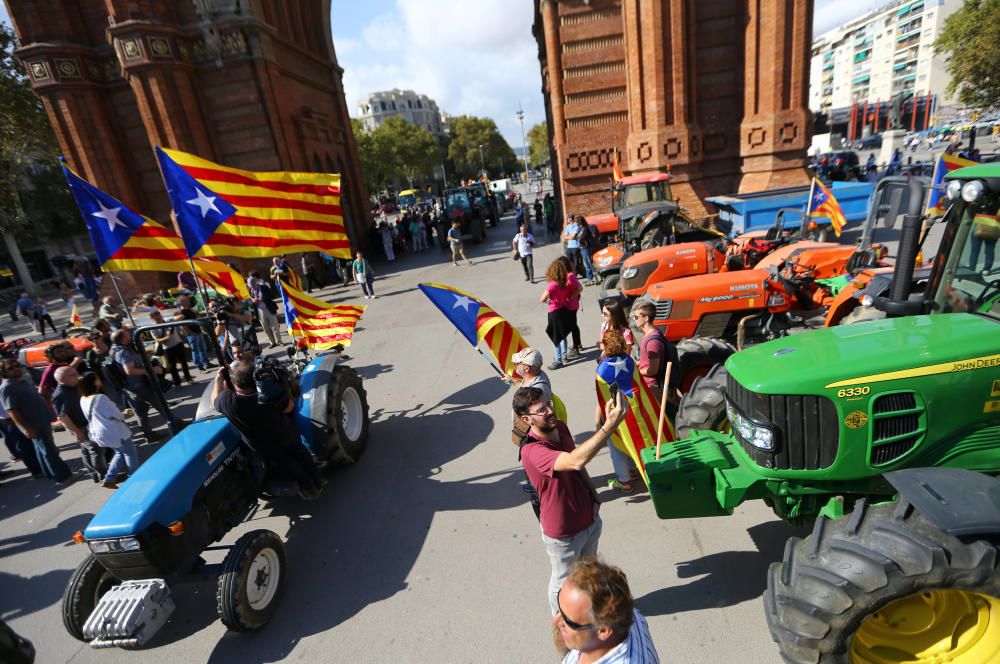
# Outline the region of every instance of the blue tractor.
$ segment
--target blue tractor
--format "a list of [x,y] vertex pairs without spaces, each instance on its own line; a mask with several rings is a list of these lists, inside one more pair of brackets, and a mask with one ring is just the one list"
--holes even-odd
[[[200,554],[253,513],[261,497],[272,499],[297,495],[295,483],[269,476],[256,455],[243,444],[237,430],[211,407],[209,386],[201,401],[195,420],[155,452],[110,498],[75,539],[88,545],[90,552],[71,577],[62,600],[63,623],[72,636],[97,648],[143,646],[166,622],[174,608],[169,586],[194,571],[212,571]],[[358,373],[343,364],[344,357],[335,352],[295,358],[295,349],[289,348],[289,362],[258,358],[256,372],[261,395],[282,389],[295,400],[294,421],[303,443],[320,465],[354,463],[366,448],[369,426],[367,396]],[[248,631],[264,626],[274,613],[286,576],[284,544],[275,532],[256,529],[238,538],[218,568],[217,608],[220,619],[232,631]],[[144,333],[170,325],[153,325],[136,330],[136,345],[148,367],[149,360],[140,341]]]

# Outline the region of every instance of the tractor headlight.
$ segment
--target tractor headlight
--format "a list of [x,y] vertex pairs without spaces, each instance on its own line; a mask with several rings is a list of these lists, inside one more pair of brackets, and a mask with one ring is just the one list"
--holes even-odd
[[727,399],[726,404],[727,414],[732,428],[742,440],[756,448],[769,452],[775,449],[774,431],[770,428],[757,423],[741,414]]
[[972,203],[981,197],[984,191],[984,186],[982,181],[974,180],[967,183],[962,187],[961,194],[963,200],[967,203]]
[[628,279],[632,278],[636,276],[638,272],[638,267],[630,266],[626,267],[622,270],[621,277],[623,279]]
[[93,554],[116,553],[135,551],[141,550],[141,546],[139,540],[134,537],[119,538],[99,540],[89,540],[87,543]]
[[946,195],[950,200],[955,201],[961,196],[963,183],[958,180],[952,180],[947,184],[946,191]]

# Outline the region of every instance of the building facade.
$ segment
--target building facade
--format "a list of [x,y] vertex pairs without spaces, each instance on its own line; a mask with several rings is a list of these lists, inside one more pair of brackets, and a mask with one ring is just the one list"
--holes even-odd
[[[911,112],[904,122],[907,127],[922,128],[927,124],[934,104],[939,108],[956,105],[957,101],[945,91],[950,79],[945,67],[945,55],[935,55],[933,45],[947,17],[962,6],[963,0],[897,0],[818,36],[812,45],[809,105],[813,111],[836,115],[851,107],[882,108],[898,95],[917,101],[916,109],[909,103],[902,113]],[[867,113],[866,125],[873,115]]]
[[436,102],[425,95],[415,93],[414,91],[393,89],[388,91],[373,92],[357,104],[360,120],[365,131],[371,132],[389,117],[400,117],[407,122],[417,125],[437,137],[442,137],[446,132],[447,126]]
[[[163,223],[169,223],[170,207],[152,148],[157,145],[184,150],[225,165],[250,170],[340,172],[343,176],[342,206],[348,234],[355,245],[364,244],[370,213],[330,29],[330,1],[206,0],[179,3],[166,0],[22,0],[6,3],[21,46],[16,53],[45,107],[66,161],[78,174],[135,209]],[[136,276],[140,282],[150,282],[157,273]]]
[[697,218],[712,213],[705,196],[739,192],[750,192],[808,183],[804,160],[812,125],[807,105],[812,2],[808,0],[715,0],[698,4],[684,0],[535,0],[535,23],[556,185],[563,210],[576,215],[607,211],[607,189],[615,153],[626,175],[670,170],[673,196]]

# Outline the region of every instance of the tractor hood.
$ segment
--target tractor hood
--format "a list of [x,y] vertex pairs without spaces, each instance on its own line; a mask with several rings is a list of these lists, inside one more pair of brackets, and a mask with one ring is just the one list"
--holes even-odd
[[653,284],[647,291],[649,297],[655,301],[670,300],[675,303],[683,301],[701,301],[748,300],[747,308],[762,307],[765,293],[764,285],[770,275],[766,270],[752,269],[691,276],[681,279]]
[[597,229],[598,233],[602,234],[609,233],[617,233],[619,228],[619,222],[618,217],[613,213],[607,212],[600,214],[592,215],[585,218],[587,223]]
[[882,382],[902,378],[948,373],[987,366],[1000,366],[999,344],[1000,322],[976,314],[956,313],[895,318],[817,330],[793,335],[744,350],[730,357],[726,364],[729,374],[749,391],[771,394],[823,394],[827,389]]

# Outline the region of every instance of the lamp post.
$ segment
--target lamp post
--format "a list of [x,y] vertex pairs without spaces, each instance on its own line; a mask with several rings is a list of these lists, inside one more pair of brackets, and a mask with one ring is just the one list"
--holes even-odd
[[481,161],[481,177],[487,178],[483,149],[483,144],[478,145]]
[[527,195],[529,185],[528,166],[528,158],[525,137],[523,122],[524,117],[524,113],[519,102],[519,107],[516,113],[519,120],[522,137],[522,156],[524,163],[524,172],[525,176],[524,179],[525,191]]

